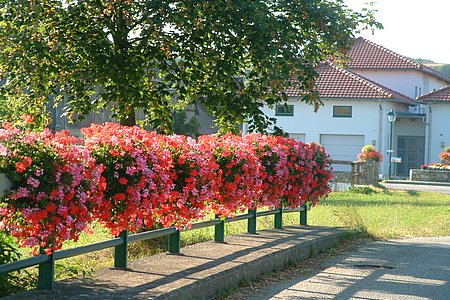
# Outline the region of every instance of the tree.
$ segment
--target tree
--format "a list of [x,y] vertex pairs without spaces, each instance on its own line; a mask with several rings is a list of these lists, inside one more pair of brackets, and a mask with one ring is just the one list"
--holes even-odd
[[7,80],[1,91],[12,105],[28,110],[34,107],[34,113],[41,115],[49,97],[60,103],[65,97],[67,115],[73,119],[80,119],[88,113],[100,108],[110,108],[123,125],[135,125],[135,111],[143,109],[152,127],[164,130],[170,127],[173,109],[181,108],[188,104],[203,104],[224,130],[233,130],[236,124],[249,119],[254,129],[261,131],[274,120],[265,117],[261,110],[263,104],[273,105],[287,98],[284,92],[286,86],[295,85],[305,91],[304,101],[311,103],[316,109],[320,104],[314,91],[315,67],[319,62],[332,57],[341,57],[351,45],[355,30],[362,24],[377,25],[371,11],[356,13],[347,8],[341,0],[159,0],[87,0],[83,1],[67,0],[0,0],[0,69]]

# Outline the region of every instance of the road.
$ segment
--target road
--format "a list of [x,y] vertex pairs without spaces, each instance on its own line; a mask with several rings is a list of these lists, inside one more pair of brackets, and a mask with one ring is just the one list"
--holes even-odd
[[385,187],[389,189],[404,190],[413,190],[427,192],[434,192],[441,193],[450,194],[450,186],[446,186],[442,185],[443,186],[433,185],[426,185],[412,184],[390,183],[382,183]]
[[433,237],[431,238],[412,238],[408,239],[370,242],[361,246],[356,250],[339,257],[332,258],[326,262],[326,268],[322,271],[318,271],[314,274],[298,277],[292,280],[275,284],[265,288],[258,294],[246,299],[250,300],[285,299],[385,299],[429,299],[444,300],[449,299],[450,291],[450,237]]

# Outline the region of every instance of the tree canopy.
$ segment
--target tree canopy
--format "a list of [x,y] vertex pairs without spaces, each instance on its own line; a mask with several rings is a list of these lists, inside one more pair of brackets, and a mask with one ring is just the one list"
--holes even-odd
[[318,108],[319,102],[314,91],[315,67],[320,61],[344,55],[352,43],[355,31],[361,25],[377,25],[371,11],[355,12],[347,8],[341,0],[171,0],[65,0],[0,0],[0,68],[6,81],[0,92],[16,110],[41,115],[50,98],[66,104],[65,110],[70,118],[78,119],[100,108],[110,108],[123,125],[135,124],[135,112],[142,108],[150,125],[163,130],[170,128],[173,108],[181,108],[188,104],[202,104],[224,130],[233,130],[236,124],[249,120],[256,131],[263,131],[272,121],[261,112],[263,104],[273,105],[287,99],[283,89],[294,84],[306,92],[303,100]]

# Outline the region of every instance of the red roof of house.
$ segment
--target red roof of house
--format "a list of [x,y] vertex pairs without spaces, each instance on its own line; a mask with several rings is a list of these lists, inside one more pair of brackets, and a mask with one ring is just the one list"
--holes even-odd
[[[360,76],[350,71],[338,67],[330,63],[324,63],[317,67],[316,70],[318,72],[319,76],[316,82],[316,87],[320,98],[332,98],[361,100],[372,99],[382,99],[402,102],[411,105],[417,105],[411,98],[400,94],[390,89]],[[300,90],[294,87],[290,87],[285,90],[287,95],[293,97],[297,97],[303,94]]]
[[450,86],[447,86],[442,88],[435,91],[433,91],[421,96],[416,99],[420,102],[450,102]]
[[396,53],[386,48],[361,37],[358,37],[355,41],[348,55],[350,60],[347,64],[347,68],[361,70],[365,69],[370,70],[378,70],[382,69],[387,70],[415,70],[423,72],[446,82],[450,84],[450,77],[426,66],[411,59]]

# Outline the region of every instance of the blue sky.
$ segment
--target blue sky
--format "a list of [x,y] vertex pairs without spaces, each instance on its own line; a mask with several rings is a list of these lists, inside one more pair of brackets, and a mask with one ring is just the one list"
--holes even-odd
[[[376,30],[373,36],[371,31],[365,31],[360,35],[374,42],[405,56],[413,58],[423,58],[430,59],[439,63],[450,63],[450,0],[371,0],[375,2],[374,8],[378,10],[376,15],[378,20],[383,24],[384,30]],[[351,8],[359,11],[365,2],[369,2],[369,0],[345,0],[345,3]]]

